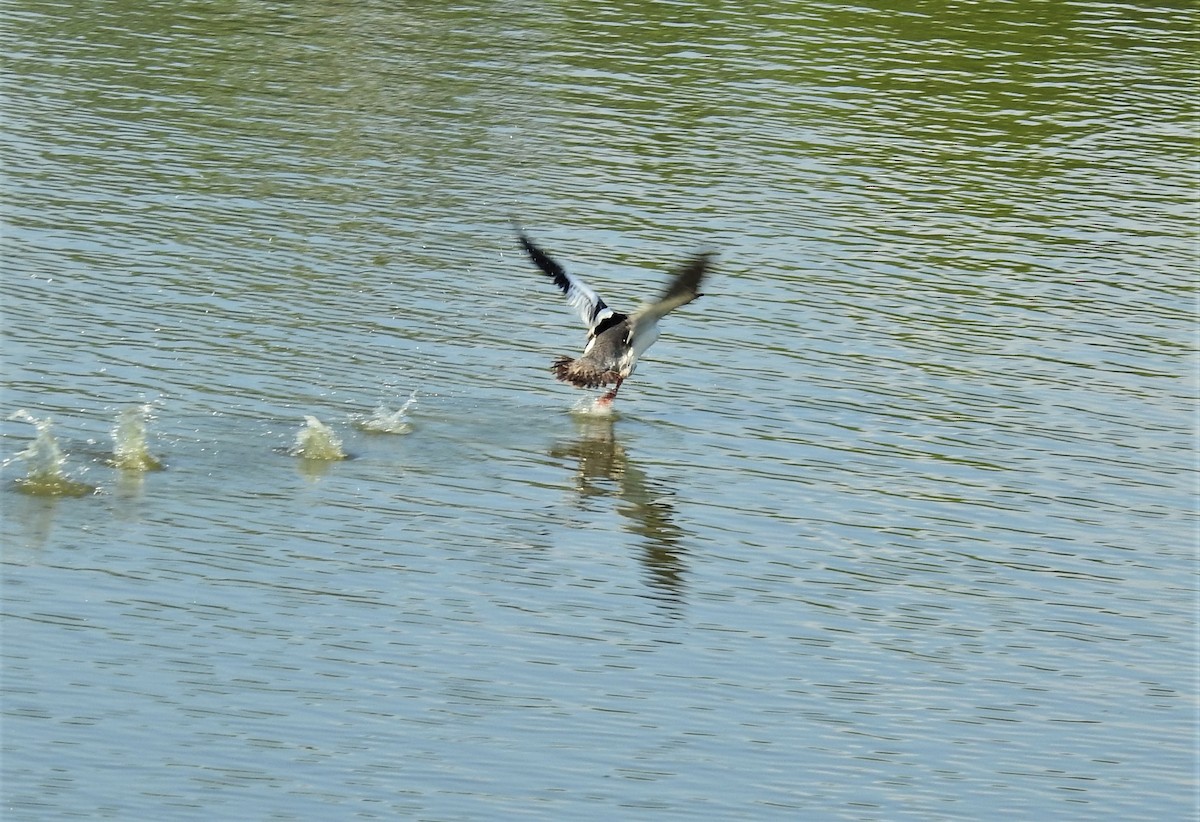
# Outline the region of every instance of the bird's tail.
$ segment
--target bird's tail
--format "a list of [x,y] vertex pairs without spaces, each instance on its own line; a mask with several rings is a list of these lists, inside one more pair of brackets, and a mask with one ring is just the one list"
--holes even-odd
[[615,371],[603,371],[581,365],[579,361],[566,356],[561,356],[552,363],[551,369],[557,379],[571,384],[581,388],[595,388],[615,383],[620,380],[620,375]]

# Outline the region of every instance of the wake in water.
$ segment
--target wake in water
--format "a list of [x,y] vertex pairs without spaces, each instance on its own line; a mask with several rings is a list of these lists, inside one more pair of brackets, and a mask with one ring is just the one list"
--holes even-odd
[[373,411],[371,415],[356,418],[354,424],[361,430],[371,433],[396,434],[406,434],[412,432],[412,425],[407,419],[408,412],[416,403],[417,391],[415,390],[399,409],[393,410],[382,404]]
[[35,426],[36,434],[34,441],[29,447],[4,462],[4,467],[18,459],[26,461],[29,466],[28,475],[15,481],[18,491],[35,496],[83,496],[96,493],[97,487],[72,479],[65,470],[66,458],[52,434],[50,418],[38,419],[22,408],[12,415],[8,419],[28,422]]
[[147,426],[151,416],[152,407],[149,403],[123,411],[119,416],[113,432],[113,456],[111,462],[113,466],[124,470],[139,471],[161,470],[164,464],[151,455],[147,443]]
[[348,456],[343,447],[342,441],[331,428],[315,417],[306,415],[305,424],[298,433],[291,453],[305,460],[320,461],[330,461],[345,460]]

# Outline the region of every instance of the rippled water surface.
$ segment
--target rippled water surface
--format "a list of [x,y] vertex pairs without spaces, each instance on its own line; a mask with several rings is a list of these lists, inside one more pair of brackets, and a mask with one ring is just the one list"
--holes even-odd
[[[1188,3],[483,3],[17,3],[5,6],[2,484],[3,534],[2,800],[5,819],[982,819],[1185,819],[1196,811],[1195,206],[1194,8]],[[702,247],[721,255],[701,300],[672,315],[609,416],[584,413],[586,393],[553,382],[548,363],[584,343],[576,317],[515,247],[512,218],[621,310],[655,295],[672,266]],[[24,479],[55,461],[62,479],[96,493],[42,493]]]

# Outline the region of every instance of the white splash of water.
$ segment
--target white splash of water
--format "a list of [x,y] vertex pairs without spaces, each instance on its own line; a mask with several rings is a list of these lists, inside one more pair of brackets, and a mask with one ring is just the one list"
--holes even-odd
[[38,419],[24,409],[20,409],[8,419],[31,423],[36,429],[35,439],[29,447],[4,462],[4,467],[18,459],[26,461],[30,466],[26,476],[14,481],[21,492],[38,496],[82,496],[97,492],[97,487],[72,479],[65,470],[66,458],[51,432],[51,418]]
[[614,416],[613,401],[606,401],[602,398],[587,397],[577,401],[570,410],[574,416],[601,418]]
[[343,448],[343,443],[333,430],[314,416],[305,415],[305,424],[298,432],[292,454],[307,460],[324,461],[346,460],[347,455]]
[[127,409],[119,415],[113,431],[113,466],[121,469],[135,471],[160,470],[164,465],[150,454],[147,442],[147,427],[151,417],[152,405],[144,404],[136,407]]
[[359,429],[372,433],[405,434],[412,432],[412,425],[407,419],[408,412],[416,403],[417,392],[415,389],[408,399],[399,409],[393,410],[384,405],[380,405],[368,416],[358,418],[354,423]]

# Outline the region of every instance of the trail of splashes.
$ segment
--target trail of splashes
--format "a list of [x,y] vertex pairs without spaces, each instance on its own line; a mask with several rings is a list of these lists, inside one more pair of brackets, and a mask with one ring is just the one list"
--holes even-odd
[[356,426],[364,431],[372,433],[405,434],[412,431],[412,425],[407,419],[408,412],[416,403],[417,392],[416,389],[398,410],[393,410],[382,404],[374,410],[370,416],[358,418],[355,422]]
[[328,461],[345,460],[347,456],[341,440],[332,429],[313,416],[305,415],[305,424],[298,433],[292,453],[305,460]]
[[113,433],[114,440],[112,465],[121,469],[135,471],[159,470],[164,467],[162,463],[151,455],[147,443],[147,426],[151,416],[152,407],[148,403],[123,411],[118,417]]
[[18,491],[35,496],[83,496],[97,492],[97,487],[69,478],[65,469],[66,458],[52,434],[50,418],[38,419],[23,408],[9,416],[10,420],[29,422],[35,426],[36,434],[34,441],[29,447],[3,463],[5,466],[17,459],[25,460],[30,466],[26,476],[15,481]]

